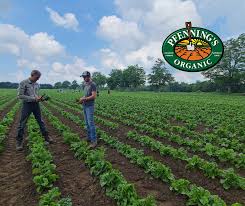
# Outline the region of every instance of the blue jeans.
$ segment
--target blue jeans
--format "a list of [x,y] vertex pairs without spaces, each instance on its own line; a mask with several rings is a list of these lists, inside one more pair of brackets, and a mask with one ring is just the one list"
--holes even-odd
[[94,105],[89,106],[85,105],[83,105],[84,117],[86,125],[87,131],[87,135],[88,139],[92,142],[95,142],[97,139],[96,134],[96,130],[94,120]]

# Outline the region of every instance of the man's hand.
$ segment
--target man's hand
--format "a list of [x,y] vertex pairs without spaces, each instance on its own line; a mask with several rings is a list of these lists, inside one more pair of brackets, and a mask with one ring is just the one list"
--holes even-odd
[[39,96],[35,98],[35,101],[38,102],[42,101],[42,97],[40,96]]
[[82,104],[86,101],[86,97],[83,97],[79,99],[79,103]]

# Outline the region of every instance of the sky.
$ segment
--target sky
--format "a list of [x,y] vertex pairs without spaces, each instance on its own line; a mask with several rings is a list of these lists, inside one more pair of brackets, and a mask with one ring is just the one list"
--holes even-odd
[[[98,71],[104,74],[108,75],[112,69],[125,69],[128,65],[137,64],[143,67],[148,75],[157,58],[163,59],[161,48],[164,39],[171,33],[178,29],[185,27],[185,21],[191,21],[193,26],[206,28],[214,32],[224,41],[245,32],[245,25],[243,21],[245,17],[245,0],[141,0],[58,0],[0,0],[0,81],[18,82],[28,77],[32,69],[38,68],[42,73],[41,83],[53,83],[66,80],[73,81],[81,81],[80,74],[86,70],[93,72]],[[192,73],[177,70],[166,64],[177,81],[190,83],[205,80],[199,72]]]

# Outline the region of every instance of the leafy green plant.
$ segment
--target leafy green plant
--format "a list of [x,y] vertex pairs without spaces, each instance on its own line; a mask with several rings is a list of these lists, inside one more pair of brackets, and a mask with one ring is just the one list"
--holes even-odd
[[[35,183],[37,192],[42,194],[39,201],[39,206],[72,206],[72,202],[69,198],[61,199],[60,196],[59,188],[53,187],[53,183],[59,178],[55,171],[56,166],[53,162],[52,156],[45,146],[43,136],[42,138],[37,124],[34,120],[32,116],[28,123],[28,130],[29,134],[28,137],[28,146],[31,153],[27,156],[27,160],[31,161],[32,165],[33,182]],[[45,192],[49,189],[49,190],[46,194]]]
[[171,183],[170,190],[172,190],[184,195],[187,195],[189,193],[190,187],[189,189],[190,185],[190,182],[187,180],[183,179],[179,179],[177,180],[173,180]]
[[41,196],[40,198],[39,205],[37,206],[72,206],[72,203],[70,198],[64,198],[60,199],[61,194],[58,188],[56,187],[54,187],[46,193]]
[[223,175],[223,179],[220,180],[221,183],[225,189],[230,189],[228,188],[233,187],[237,188],[239,185],[244,191],[245,189],[245,178],[242,178],[238,176],[235,174],[233,169],[231,168],[225,171]]
[[[65,128],[65,130],[61,132],[66,142],[70,145],[71,149],[74,153],[76,158],[85,160],[85,163],[90,169],[91,174],[99,178],[101,186],[104,187],[108,196],[116,200],[118,205],[126,206],[130,205],[141,206],[145,205],[146,206],[155,206],[156,204],[153,198],[149,197],[145,199],[139,198],[136,192],[134,187],[126,181],[122,174],[117,170],[112,167],[111,163],[105,160],[104,153],[104,149],[102,148],[94,150],[90,150],[87,142],[78,139],[76,134],[71,132],[70,128]],[[45,114],[54,126],[57,128],[58,124],[63,125],[63,123],[53,116],[47,109],[43,107],[43,110]],[[76,121],[76,119],[74,119],[67,113],[62,113],[68,117],[66,118],[70,118]],[[99,131],[98,134],[103,135]]]
[[15,115],[18,110],[20,106],[20,105],[18,102],[4,117],[2,121],[0,123],[0,154],[4,149],[4,141],[7,135],[7,133],[11,124],[12,123],[13,123]]

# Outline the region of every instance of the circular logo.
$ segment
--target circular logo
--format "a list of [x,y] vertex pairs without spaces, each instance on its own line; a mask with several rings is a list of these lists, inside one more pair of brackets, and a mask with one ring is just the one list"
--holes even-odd
[[187,28],[183,28],[176,31],[170,34],[165,40],[162,46],[162,52],[165,59],[169,64],[177,69],[184,71],[191,72],[197,72],[204,71],[212,67],[220,61],[223,55],[224,49],[223,44],[220,38],[214,33],[206,29],[201,28],[197,27],[188,27],[187,23]]

